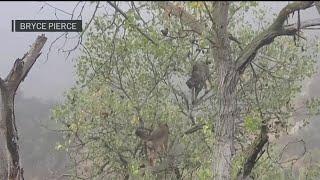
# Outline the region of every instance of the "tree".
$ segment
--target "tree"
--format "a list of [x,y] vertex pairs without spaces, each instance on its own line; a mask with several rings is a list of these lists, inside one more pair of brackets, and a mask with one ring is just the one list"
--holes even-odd
[[[307,49],[295,46],[296,41],[291,41],[287,36],[301,37],[300,31],[307,27],[320,25],[320,18],[302,22],[299,15],[297,24],[284,24],[291,13],[313,7],[314,1],[290,3],[282,9],[274,21],[263,30],[239,26],[245,24],[243,16],[250,8],[254,10],[258,3],[252,2],[189,2],[184,4],[167,2],[118,4],[107,2],[115,11],[93,19],[94,27],[87,34],[88,38],[82,49],[84,55],[80,57],[77,66],[78,85],[68,93],[68,102],[54,110],[54,117],[65,125],[66,144],[60,145],[73,153],[75,160],[75,177],[88,178],[107,175],[122,175],[127,178],[139,175],[139,166],[144,158],[142,145],[132,133],[137,126],[144,126],[152,130],[156,122],[167,121],[172,129],[171,151],[162,163],[150,171],[163,177],[164,172],[172,171],[173,175],[178,178],[186,174],[192,177],[195,170],[197,177],[221,179],[229,179],[233,178],[244,179],[248,178],[257,161],[263,156],[265,146],[268,142],[268,136],[276,126],[289,127],[286,123],[295,110],[291,104],[295,95],[301,90],[300,82],[306,77],[310,77],[314,72],[314,54],[309,55],[314,49],[304,42],[299,43]],[[189,74],[195,61],[209,61],[213,85],[211,92],[203,94],[195,104],[190,103],[189,94],[184,85],[185,79]],[[79,175],[79,167],[83,166],[82,162],[89,163],[90,173]],[[212,171],[208,170],[210,162]],[[121,9],[128,8],[126,12]],[[178,158],[181,153],[183,158]],[[277,125],[269,127],[273,123]],[[313,107],[317,105],[317,100]]]
[[44,45],[47,39],[44,35],[40,35],[42,36],[38,36],[35,42],[31,47],[28,53],[27,53],[20,59],[18,58],[14,63],[13,67],[5,79],[0,78],[1,99],[2,105],[1,111],[0,132],[1,140],[0,157],[1,161],[0,174],[1,177],[6,177],[10,180],[18,180],[23,179],[23,169],[20,161],[18,141],[18,134],[15,121],[14,102],[15,94],[20,84],[25,78],[30,70],[37,59],[41,54],[40,52]]

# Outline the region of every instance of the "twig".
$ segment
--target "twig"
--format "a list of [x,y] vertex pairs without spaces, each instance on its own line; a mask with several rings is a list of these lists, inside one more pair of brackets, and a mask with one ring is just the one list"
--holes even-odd
[[[157,43],[155,43],[155,41],[145,33],[136,25],[134,25],[130,23],[130,25],[134,27],[145,37],[155,45],[157,45]],[[120,12],[120,14],[124,17],[125,17],[126,20],[128,20],[128,18],[126,14],[117,6],[110,1],[107,1],[107,3],[111,5],[116,11]]]
[[55,9],[56,10],[57,10],[66,14],[72,16],[72,14],[65,11],[54,6],[53,6],[50,4],[46,2],[45,3],[45,4]]

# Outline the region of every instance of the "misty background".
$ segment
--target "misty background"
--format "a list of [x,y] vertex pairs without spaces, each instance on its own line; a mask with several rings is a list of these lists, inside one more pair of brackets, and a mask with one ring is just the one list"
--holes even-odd
[[[20,146],[22,153],[22,159],[26,179],[53,179],[62,174],[67,162],[67,156],[62,152],[56,152],[55,147],[57,142],[61,138],[56,132],[46,129],[55,123],[50,121],[50,110],[55,104],[63,102],[63,95],[75,82],[75,74],[74,66],[77,56],[80,55],[79,51],[74,51],[66,60],[66,53],[56,51],[64,43],[61,40],[54,45],[51,50],[47,61],[47,55],[50,45],[56,38],[62,34],[57,32],[46,32],[45,34],[48,39],[42,51],[42,55],[38,59],[24,81],[20,85],[16,99],[16,114],[18,131],[20,139]],[[71,13],[75,6],[79,2],[50,2],[11,2],[7,2],[0,2],[0,32],[1,36],[0,51],[0,76],[4,79],[12,67],[15,60],[22,57],[28,51],[30,46],[41,33],[37,32],[11,32],[11,20],[25,19],[32,20],[70,19],[72,17],[62,11]],[[304,129],[298,130],[294,136],[287,137],[287,139],[304,139],[308,151],[314,149],[320,148],[320,133],[318,129],[320,125],[320,117],[315,117]],[[306,81],[304,85],[304,89],[296,103],[306,98],[320,96],[320,73],[316,73],[314,77]],[[288,2],[262,2],[266,7],[270,8],[270,13],[266,18],[271,20],[273,13],[278,13]],[[82,14],[83,28],[92,14],[95,4],[92,5],[88,2]],[[319,16],[315,8],[301,12],[302,20],[315,18]],[[304,36],[313,38],[317,38],[320,34],[320,30],[316,31],[305,30]],[[66,46],[72,48],[75,44],[71,42]],[[295,18],[290,20],[295,22]],[[80,8],[76,9],[79,13]]]

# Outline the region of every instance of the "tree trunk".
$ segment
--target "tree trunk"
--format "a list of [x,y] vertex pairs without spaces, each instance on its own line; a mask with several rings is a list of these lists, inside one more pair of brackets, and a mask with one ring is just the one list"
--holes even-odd
[[16,91],[20,84],[24,79],[39,56],[40,56],[41,52],[40,52],[44,45],[47,39],[43,34],[37,38],[35,43],[31,47],[28,53],[26,53],[22,59],[17,59],[14,63],[13,67],[8,75],[4,80],[0,78],[1,104],[0,134],[0,161],[0,172],[1,178],[12,180],[23,180],[23,169],[21,165],[19,154],[18,138],[18,134],[15,121],[14,106],[14,99]]
[[0,180],[5,180],[8,173],[7,166],[8,163],[6,155],[6,148],[5,150],[6,145],[5,134],[1,132],[4,132],[2,128],[1,127],[0,134]]
[[220,104],[219,117],[215,123],[214,127],[216,143],[214,147],[215,148],[214,153],[214,171],[215,179],[231,179],[231,170],[232,158],[234,154],[234,128],[235,120],[237,115],[236,110],[237,110],[236,101],[236,96],[235,89],[238,78],[235,68],[227,65],[222,65],[219,70],[222,71],[220,78],[220,83],[219,87],[220,89],[219,93],[220,99]]
[[[6,132],[6,126],[5,121],[0,120],[0,180],[5,180],[7,179],[8,171],[8,161],[6,152],[6,135],[5,130]],[[2,113],[4,109],[3,103],[2,99],[0,99],[1,110],[0,111],[2,116]]]
[[5,127],[1,129],[5,137],[6,156],[7,166],[7,176],[9,180],[21,179],[20,178],[20,176],[22,172],[21,169],[19,154],[18,137],[15,125],[15,123],[13,105],[14,91],[10,91],[8,87],[9,87],[10,82],[6,82],[1,79],[0,81],[2,106],[1,113],[1,117],[2,121],[5,125]]
[[216,19],[214,26],[215,33],[216,35],[215,39],[217,45],[214,47],[213,54],[218,72],[219,94],[219,117],[215,123],[214,127],[216,143],[214,146],[214,154],[213,171],[215,178],[213,179],[222,180],[231,179],[231,168],[232,158],[234,154],[234,129],[235,119],[237,115],[236,110],[237,109],[236,102],[236,85],[239,79],[239,75],[236,68],[235,61],[232,61],[231,54],[231,50],[229,36],[227,31],[229,2],[217,2],[216,7],[214,11]]

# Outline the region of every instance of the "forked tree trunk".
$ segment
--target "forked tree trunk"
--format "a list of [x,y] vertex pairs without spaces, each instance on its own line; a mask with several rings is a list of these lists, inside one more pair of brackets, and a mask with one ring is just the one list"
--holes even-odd
[[0,78],[1,104],[0,134],[0,161],[0,171],[1,179],[10,180],[23,180],[23,169],[21,165],[19,154],[18,134],[15,121],[14,108],[14,99],[16,91],[20,84],[24,79],[41,53],[40,52],[44,45],[47,39],[43,34],[37,38],[35,43],[31,47],[28,53],[26,53],[22,59],[17,59],[14,63],[13,67],[8,75],[4,80]]

